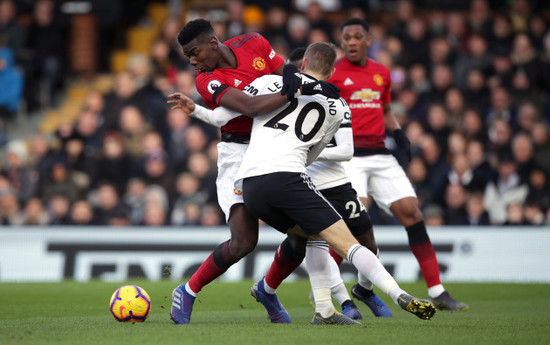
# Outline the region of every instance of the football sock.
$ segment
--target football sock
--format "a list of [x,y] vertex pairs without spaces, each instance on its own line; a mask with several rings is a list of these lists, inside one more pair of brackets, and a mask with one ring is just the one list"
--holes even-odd
[[229,253],[228,249],[229,241],[226,241],[218,246],[203,263],[193,275],[187,284],[191,290],[197,295],[203,287],[224,273],[234,262],[229,262],[225,260],[224,255]]
[[331,297],[331,277],[332,273],[331,265],[336,266],[328,251],[328,244],[323,241],[307,241],[306,258],[305,260],[308,270],[310,281],[315,302],[315,311],[325,317],[331,316],[335,312]]
[[331,248],[330,247],[329,252],[330,254],[334,260],[337,264],[338,266],[343,262],[344,258],[343,258],[338,254]]
[[434,298],[440,296],[445,290],[445,289],[442,284],[439,284],[428,288],[428,295],[430,298]]
[[397,305],[397,300],[400,294],[405,293],[398,285],[394,279],[386,270],[375,255],[365,247],[358,244],[354,244],[349,249],[347,255],[347,260],[356,267],[360,273],[367,277],[376,286],[391,297]]
[[440,278],[439,267],[435,252],[426,230],[425,223],[421,221],[406,228],[409,241],[409,245],[418,262],[427,286],[429,288],[433,286],[441,284]]
[[331,287],[331,294],[337,302],[341,305],[346,301],[351,299],[351,298],[346,288],[345,284],[342,282],[334,286]]
[[190,289],[189,284],[185,284],[185,288],[186,292],[190,294],[194,297],[197,297],[198,295],[198,293],[196,293]]
[[274,260],[268,272],[265,277],[265,282],[271,289],[277,289],[284,279],[285,279],[301,264],[304,259],[305,255],[295,251],[287,238],[282,242],[274,256]]
[[[363,275],[359,272],[358,275],[358,284],[366,291],[367,291],[364,296],[369,297],[373,295],[373,290],[374,286],[372,282],[368,280],[368,278]],[[376,257],[379,258],[379,250],[377,247]]]

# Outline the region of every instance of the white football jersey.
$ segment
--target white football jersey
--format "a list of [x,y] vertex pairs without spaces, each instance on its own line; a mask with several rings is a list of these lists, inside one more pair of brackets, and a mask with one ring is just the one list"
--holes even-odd
[[345,113],[345,116],[338,130],[331,141],[321,153],[315,162],[307,167],[307,172],[313,182],[316,186],[318,190],[322,190],[331,188],[342,185],[349,182],[346,171],[341,162],[350,160],[353,156],[354,149],[353,146],[353,135],[351,125],[351,113]]
[[[254,118],[250,142],[237,176],[236,185],[240,187],[239,180],[249,177],[262,175],[277,172],[292,172],[305,173],[307,165],[312,163],[330,141],[345,117],[349,117],[351,113],[344,99],[329,99],[321,94],[312,96],[300,96],[294,101],[272,112]],[[267,75],[257,79],[244,89],[245,92],[256,95],[280,92],[283,84],[281,76]],[[315,81],[303,75],[304,82]]]

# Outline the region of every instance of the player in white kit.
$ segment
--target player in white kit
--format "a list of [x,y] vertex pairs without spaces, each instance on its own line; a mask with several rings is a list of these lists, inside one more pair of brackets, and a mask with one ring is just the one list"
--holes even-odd
[[[251,212],[278,230],[285,233],[298,225],[304,237],[308,235],[325,240],[338,252],[342,254],[364,274],[404,309],[424,319],[430,319],[435,311],[432,304],[428,301],[415,298],[405,293],[379,262],[375,255],[356,241],[337,212],[317,190],[306,172],[306,165],[314,161],[336,132],[349,109],[343,100],[328,99],[321,96],[302,96],[283,109],[254,118],[251,141],[238,174],[237,189],[242,189],[245,203]],[[335,57],[334,49],[328,45],[319,43],[311,46],[304,59],[303,70],[307,71],[308,57],[313,61],[327,59],[327,55],[334,57],[327,72],[316,74],[326,79],[330,75]],[[279,92],[282,86],[281,77],[266,76],[257,79],[248,89],[252,95]],[[334,322],[335,314],[333,308],[324,315],[316,313],[312,323],[325,323]],[[218,108],[214,112],[220,124],[236,115]],[[196,106],[195,116],[201,118],[200,112],[208,112]],[[330,287],[322,293],[330,299]],[[315,82],[314,78],[303,77],[310,82]]]

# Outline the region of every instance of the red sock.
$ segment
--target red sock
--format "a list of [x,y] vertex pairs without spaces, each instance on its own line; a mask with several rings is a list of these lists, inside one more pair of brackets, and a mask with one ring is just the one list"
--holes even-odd
[[329,248],[329,252],[332,257],[337,264],[339,267],[343,261],[343,258],[338,254],[331,248]]
[[203,287],[224,273],[228,269],[223,269],[216,265],[213,259],[213,252],[203,263],[199,268],[193,275],[188,283],[192,291],[196,293],[199,293]]
[[304,259],[297,261],[295,257],[295,259],[290,258],[284,254],[284,250],[282,248],[283,244],[281,244],[278,249],[274,256],[274,260],[268,272],[265,277],[265,280],[270,288],[277,289],[284,279],[286,279],[301,263]]
[[439,273],[439,268],[437,258],[431,242],[424,242],[426,243],[411,246],[411,250],[415,256],[418,262],[423,276],[428,287],[428,288],[436,285],[441,284]]

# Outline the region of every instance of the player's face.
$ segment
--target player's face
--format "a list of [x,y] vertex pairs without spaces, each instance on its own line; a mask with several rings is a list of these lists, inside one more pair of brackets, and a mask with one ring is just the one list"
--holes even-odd
[[190,59],[190,64],[196,69],[200,72],[205,72],[214,70],[217,64],[218,58],[217,51],[213,47],[211,41],[194,39],[183,47],[183,51],[186,56]]
[[361,25],[348,25],[343,28],[342,33],[342,48],[343,48],[345,57],[352,63],[360,63],[366,59],[368,46],[370,45],[371,39],[369,35]]

